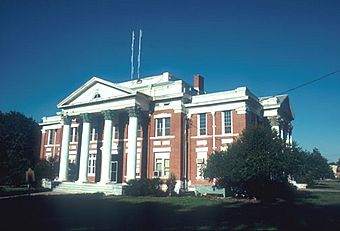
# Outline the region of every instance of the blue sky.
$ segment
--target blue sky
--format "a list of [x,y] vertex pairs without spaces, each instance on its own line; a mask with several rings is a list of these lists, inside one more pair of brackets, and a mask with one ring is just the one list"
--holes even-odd
[[[130,79],[130,43],[132,30],[143,29],[143,38],[141,76],[148,76],[168,71],[192,84],[194,74],[199,73],[206,77],[205,85],[208,92],[232,89],[241,86],[248,86],[258,97],[276,94],[340,68],[340,2],[323,0],[317,1],[141,1],[74,1],[36,1],[0,0],[0,68],[1,86],[0,111],[14,110],[22,112],[38,121],[45,115],[53,115],[57,111],[56,104],[94,75],[115,82],[120,82]],[[294,122],[294,138],[303,147],[310,150],[316,146],[331,162],[340,158],[340,127],[339,122],[340,106],[340,73],[331,77],[295,91],[290,92],[290,99],[296,118]]]

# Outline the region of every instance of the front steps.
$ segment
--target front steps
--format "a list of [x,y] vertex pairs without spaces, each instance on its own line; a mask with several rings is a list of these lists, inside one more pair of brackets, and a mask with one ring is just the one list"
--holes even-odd
[[102,185],[104,184],[90,183],[85,183],[65,182],[59,182],[61,183],[55,185],[52,189],[53,192],[68,193],[75,193],[73,194],[80,193],[103,193],[106,195],[122,195],[123,191],[123,185],[121,184],[108,184]]

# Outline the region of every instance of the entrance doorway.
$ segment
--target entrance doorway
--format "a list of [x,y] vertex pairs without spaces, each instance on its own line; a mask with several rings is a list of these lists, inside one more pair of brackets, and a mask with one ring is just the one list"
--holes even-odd
[[118,161],[111,161],[111,182],[116,183],[117,183],[117,179],[118,167]]

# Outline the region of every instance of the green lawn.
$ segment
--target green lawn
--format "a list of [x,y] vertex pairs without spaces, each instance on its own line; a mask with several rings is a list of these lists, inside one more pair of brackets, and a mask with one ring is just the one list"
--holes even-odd
[[256,201],[251,201],[231,199],[222,199],[191,197],[128,197],[124,196],[118,197],[106,197],[100,194],[88,195],[40,196],[24,197],[0,200],[1,215],[1,230],[23,230],[23,228],[35,230],[221,230],[225,229],[244,230],[264,229],[269,230],[339,230],[340,224],[340,193],[317,192],[298,192],[294,201],[279,201],[271,203],[263,203]]
[[310,188],[322,189],[339,190],[340,190],[340,180],[338,179],[334,180],[323,180],[317,181],[315,186],[314,186]]

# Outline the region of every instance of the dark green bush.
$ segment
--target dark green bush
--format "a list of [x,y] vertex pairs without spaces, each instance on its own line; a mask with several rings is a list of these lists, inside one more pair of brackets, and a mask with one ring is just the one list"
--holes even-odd
[[166,182],[167,188],[167,193],[170,197],[171,196],[175,195],[175,191],[174,191],[176,183],[177,183],[176,180],[176,179],[175,175],[171,174],[169,178],[168,178]]
[[162,196],[167,195],[161,189],[161,185],[164,183],[158,178],[151,179],[141,178],[142,179],[129,180],[125,189],[125,193],[126,195],[135,196]]

